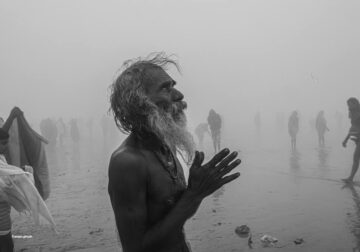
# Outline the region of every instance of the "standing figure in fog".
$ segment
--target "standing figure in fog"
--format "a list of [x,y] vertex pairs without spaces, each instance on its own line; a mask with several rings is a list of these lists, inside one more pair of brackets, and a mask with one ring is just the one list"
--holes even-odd
[[209,114],[207,120],[210,127],[211,134],[214,148],[216,154],[220,149],[221,137],[221,131],[222,121],[220,115],[217,113],[212,109],[209,112]]
[[299,130],[299,120],[297,111],[293,111],[290,117],[289,116],[288,125],[288,130],[291,140],[291,146],[292,150],[295,150],[296,148],[296,140],[297,134]]
[[59,143],[60,146],[63,146],[64,142],[64,139],[66,135],[66,127],[65,123],[64,123],[62,118],[59,118],[56,124],[57,129],[58,133]]
[[325,132],[329,130],[327,126],[327,122],[324,116],[324,111],[320,111],[317,116],[316,120],[315,125],[318,135],[319,145],[320,147],[324,147],[325,145]]
[[[124,252],[185,252],[190,251],[184,232],[184,224],[190,217],[194,215],[203,199],[211,194],[225,184],[237,178],[240,174],[225,175],[240,164],[240,160],[236,159],[237,153],[224,149],[207,163],[203,165],[204,157],[203,152],[194,152],[194,144],[191,134],[187,131],[185,114],[186,104],[183,100],[183,94],[175,88],[176,83],[164,69],[171,64],[178,66],[175,62],[161,53],[144,58],[125,62],[121,73],[112,85],[110,101],[115,121],[120,130],[129,135],[119,147],[112,154],[109,165],[109,179],[108,190],[122,247]],[[181,152],[189,164],[192,160],[187,187],[182,167],[176,155],[177,151]]]
[[360,105],[358,99],[352,97],[347,100],[347,103],[349,111],[349,117],[351,121],[351,126],[347,135],[342,144],[344,148],[345,146],[346,148],[347,142],[350,139],[354,141],[356,146],[355,149],[353,157],[353,163],[351,172],[349,177],[345,179],[342,180],[345,182],[352,182],[355,175],[359,167],[360,155],[360,143],[359,145],[360,137]]
[[70,122],[70,134],[72,141],[73,149],[72,158],[74,163],[73,164],[76,169],[80,168],[80,132],[78,127],[78,123],[77,119],[71,119]]
[[203,145],[205,133],[208,133],[210,135],[209,129],[208,128],[208,124],[206,123],[200,123],[195,129],[195,133],[198,139],[199,143],[199,145],[198,145],[201,150],[203,150],[204,146]]

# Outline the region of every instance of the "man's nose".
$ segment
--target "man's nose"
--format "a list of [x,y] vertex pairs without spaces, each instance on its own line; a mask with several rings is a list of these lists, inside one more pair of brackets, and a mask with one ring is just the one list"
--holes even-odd
[[175,89],[173,91],[172,97],[175,102],[180,101],[184,99],[184,96],[179,90]]

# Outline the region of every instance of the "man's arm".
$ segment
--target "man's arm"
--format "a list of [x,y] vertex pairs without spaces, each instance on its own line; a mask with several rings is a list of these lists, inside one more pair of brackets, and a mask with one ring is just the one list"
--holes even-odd
[[348,139],[349,141],[350,135],[351,134],[347,134],[347,135],[342,144],[344,148],[345,146],[346,148],[347,143]]

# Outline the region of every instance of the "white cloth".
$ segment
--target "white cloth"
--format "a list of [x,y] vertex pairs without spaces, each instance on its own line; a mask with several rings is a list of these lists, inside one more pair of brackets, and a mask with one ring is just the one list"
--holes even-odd
[[26,172],[19,168],[18,167],[7,164],[5,157],[2,155],[0,155],[0,198],[6,201],[14,208],[19,212],[30,212],[33,218],[36,225],[40,225],[40,216],[46,220],[52,227],[56,232],[55,224],[51,215],[45,203],[34,185],[34,180],[33,176],[30,172]]

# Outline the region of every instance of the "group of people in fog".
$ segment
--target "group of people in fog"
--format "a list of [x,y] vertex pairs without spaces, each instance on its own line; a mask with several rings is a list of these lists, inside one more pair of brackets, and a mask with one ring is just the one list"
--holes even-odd
[[[207,133],[211,137],[214,155],[206,159],[203,151],[196,151],[196,144],[188,128],[185,113],[187,106],[183,94],[178,90],[176,81],[165,71],[169,65],[178,68],[177,63],[162,52],[148,57],[126,61],[121,72],[111,86],[110,105],[112,114],[118,129],[129,136],[115,149],[111,155],[108,167],[108,192],[123,252],[155,251],[160,252],[184,252],[191,251],[190,245],[186,239],[184,229],[185,222],[195,214],[204,199],[226,184],[230,183],[240,176],[239,172],[231,173],[241,162],[236,151],[231,151],[227,148],[221,149],[221,138],[223,127],[223,118],[213,109],[209,110],[206,122],[202,122],[196,127],[194,132],[198,139],[198,147],[204,150],[204,138]],[[78,146],[82,138],[78,119],[71,119],[67,124],[60,118],[56,120],[48,118],[41,121],[40,126],[41,135],[49,141],[48,148],[52,151],[64,145],[66,137],[70,136],[74,146]],[[351,174],[344,181],[348,183],[352,182],[359,167],[360,151],[360,104],[356,98],[350,98],[347,102],[351,127],[342,144],[345,148],[349,139],[356,143]],[[4,188],[0,184],[0,252],[12,252],[14,247],[11,237],[10,203],[1,195],[5,195]],[[9,138],[9,124],[17,115],[24,113],[18,108],[12,111],[8,120],[4,122],[0,131],[0,158],[4,159]],[[299,130],[299,116],[297,111],[293,111],[288,120],[288,132],[290,136],[292,150],[297,149],[297,137]],[[319,111],[314,124],[318,134],[318,143],[320,147],[325,147],[325,133],[329,130],[323,111]],[[104,115],[99,122],[102,129],[103,147],[109,146],[110,140],[116,138],[111,132],[109,119]],[[259,111],[254,120],[256,131],[260,134],[261,122]],[[93,119],[86,121],[86,126],[91,138],[93,134]],[[181,163],[186,163],[190,168],[187,180]],[[283,121],[282,116],[277,116],[278,125]],[[71,151],[76,153],[76,147]]]
[[[324,111],[322,109],[317,115],[317,116],[314,123],[314,127],[316,130],[318,137],[318,143],[320,147],[325,147],[325,133],[330,130],[329,129],[327,125],[327,122],[324,115]],[[293,111],[288,120],[288,131],[291,141],[291,146],[292,150],[296,150],[297,142],[297,135],[299,131],[299,118],[298,113],[297,111]]]
[[[353,156],[353,162],[351,170],[349,177],[343,179],[344,182],[349,183],[353,182],[354,177],[359,167],[360,157],[360,106],[359,101],[356,97],[352,97],[347,100],[348,112],[348,116],[350,120],[351,126],[342,144],[344,148],[346,147],[349,139],[353,141],[355,145],[355,148]],[[325,147],[325,134],[329,129],[324,115],[324,111],[320,111],[317,116],[315,122],[315,126],[318,136],[318,142],[320,147]],[[299,119],[297,111],[294,111],[289,118],[288,123],[288,130],[291,140],[291,147],[294,151],[296,148],[296,140],[297,134],[299,130]],[[342,116],[337,112],[335,113],[339,128],[341,123]]]

